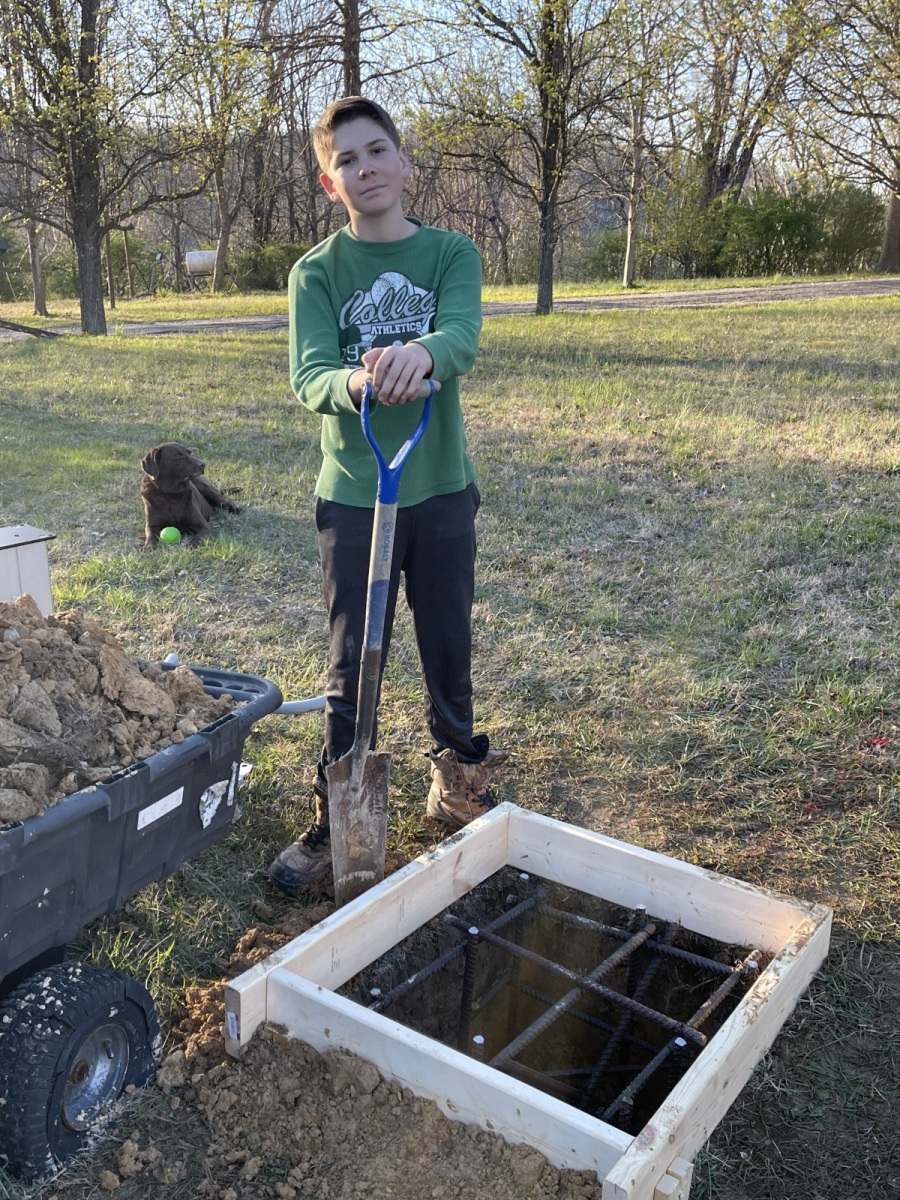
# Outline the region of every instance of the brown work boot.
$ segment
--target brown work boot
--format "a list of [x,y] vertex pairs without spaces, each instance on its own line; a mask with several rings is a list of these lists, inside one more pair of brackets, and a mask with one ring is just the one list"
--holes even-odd
[[428,817],[459,829],[490,811],[497,803],[489,784],[494,772],[509,758],[510,750],[489,750],[481,763],[461,763],[455,753],[448,748],[437,754],[430,753],[432,781],[428,797],[426,812]]
[[315,794],[315,819],[303,835],[280,853],[270,866],[269,880],[282,891],[292,894],[307,888],[324,876],[332,864],[328,817],[327,798],[320,793],[317,786]]

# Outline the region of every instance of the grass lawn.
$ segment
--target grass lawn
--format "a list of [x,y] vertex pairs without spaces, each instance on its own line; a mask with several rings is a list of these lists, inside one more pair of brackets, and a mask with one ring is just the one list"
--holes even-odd
[[[761,885],[835,906],[836,922],[831,959],[699,1160],[691,1200],[885,1200],[900,1196],[900,945],[900,517],[900,350],[897,299],[875,298],[711,310],[590,313],[490,320],[463,399],[483,496],[475,635],[476,713],[495,744],[515,747],[504,796],[527,806]],[[56,533],[50,552],[56,608],[78,604],[118,633],[131,653],[263,674],[296,699],[321,692],[326,641],[312,519],[312,494],[319,456],[317,420],[290,400],[286,334],[0,342],[0,524],[27,522]],[[86,933],[78,948],[149,980],[168,1021],[178,1018],[186,985],[221,977],[221,963],[261,903],[279,910],[264,878],[269,858],[308,821],[306,802],[320,736],[319,717],[268,718],[257,726],[246,753],[256,766],[242,822],[227,840]],[[171,438],[196,446],[214,484],[240,490],[245,512],[223,522],[218,538],[199,549],[140,553],[139,459],[150,445]],[[428,844],[420,689],[410,621],[399,617],[381,710],[381,745],[393,751],[391,846],[411,856]],[[0,1176],[0,1197],[26,1194]]]

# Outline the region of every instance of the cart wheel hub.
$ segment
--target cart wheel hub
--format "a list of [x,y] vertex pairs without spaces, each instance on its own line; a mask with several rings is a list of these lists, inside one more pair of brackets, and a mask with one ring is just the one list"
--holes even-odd
[[109,1023],[94,1029],[76,1050],[67,1073],[62,1105],[62,1122],[70,1129],[80,1132],[87,1129],[119,1098],[127,1072],[129,1061],[129,1046],[126,1032],[120,1025]]
[[83,1059],[79,1059],[73,1064],[68,1076],[68,1083],[71,1085],[78,1085],[83,1084],[90,1072],[90,1064]]

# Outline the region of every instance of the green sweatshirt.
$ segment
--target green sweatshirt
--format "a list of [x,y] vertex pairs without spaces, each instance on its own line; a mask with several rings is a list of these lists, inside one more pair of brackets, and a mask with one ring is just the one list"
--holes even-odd
[[[410,238],[388,242],[362,242],[346,226],[310,251],[294,265],[289,278],[290,372],[293,392],[305,406],[323,416],[321,440],[323,459],[315,494],[356,507],[374,507],[377,487],[377,466],[346,386],[349,372],[361,365],[361,357],[369,348],[416,340],[428,349],[434,361],[433,376],[442,386],[435,396],[428,430],[403,469],[399,505],[410,506],[433,496],[463,490],[476,476],[467,452],[457,381],[475,362],[481,325],[481,259],[470,239],[411,220],[420,227]],[[375,406],[372,415],[373,431],[389,463],[420,420],[423,401],[400,406]]]

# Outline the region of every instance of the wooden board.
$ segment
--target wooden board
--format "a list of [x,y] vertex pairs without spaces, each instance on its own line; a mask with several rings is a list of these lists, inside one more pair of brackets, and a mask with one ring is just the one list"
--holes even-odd
[[655,1184],[667,1173],[673,1154],[690,1161],[710,1136],[772,1043],[827,954],[831,924],[831,910],[819,905],[754,984],[627,1151],[602,1183],[602,1200],[631,1200],[653,1195]]
[[[796,901],[609,838],[504,804],[430,853],[424,855],[231,983],[226,989],[226,1045],[235,1053],[264,1019],[285,1026],[288,1032],[322,1049],[342,1047],[374,1062],[383,1073],[437,1102],[448,1115],[480,1123],[514,1141],[533,1145],[559,1166],[597,1170],[604,1200],[688,1200],[691,1159],[715,1128],[792,1011],[828,951],[831,910]],[[775,957],[641,1133],[633,1139],[599,1120],[336,995],[333,991],[495,872],[507,865],[628,908],[644,905],[649,913],[721,942],[756,948]]]
[[681,923],[683,927],[718,941],[776,953],[807,918],[812,907],[663,855],[516,808],[510,815],[507,863],[520,869],[630,909],[643,903],[650,915]]
[[225,989],[226,1025],[226,1046],[231,1054],[248,1041],[266,1018],[266,990],[269,973],[283,966],[311,981],[335,989],[506,864],[509,805],[498,807],[463,832],[443,842],[436,850],[417,859],[232,981]]

